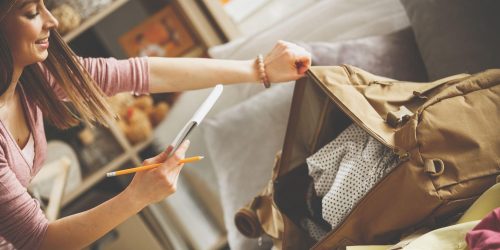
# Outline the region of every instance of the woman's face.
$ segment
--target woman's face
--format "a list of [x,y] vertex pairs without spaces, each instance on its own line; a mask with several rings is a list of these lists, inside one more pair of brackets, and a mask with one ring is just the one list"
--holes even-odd
[[50,31],[58,26],[58,22],[47,9],[44,4],[43,0],[18,0],[9,13],[5,17],[2,23],[0,23],[0,28],[5,35],[11,50],[14,61],[14,65],[18,67],[22,67],[45,60],[48,56],[48,52]]

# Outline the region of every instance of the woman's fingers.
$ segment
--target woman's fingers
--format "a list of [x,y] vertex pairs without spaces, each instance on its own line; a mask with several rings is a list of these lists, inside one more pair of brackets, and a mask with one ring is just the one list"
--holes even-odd
[[[173,150],[173,146],[169,145],[166,149],[166,150],[155,156],[151,158],[149,158],[143,161],[143,165],[148,165],[158,163],[166,162],[168,159],[168,157],[172,151]],[[183,143],[178,149],[176,153],[174,153],[172,157],[169,158],[175,158],[177,162],[184,158],[185,153],[190,144],[189,140],[187,140],[183,142]]]
[[272,82],[283,82],[297,79],[304,76],[305,72],[311,67],[311,54],[303,48],[293,43],[282,41],[278,41],[272,51],[266,56],[265,63],[268,79]]
[[297,57],[295,64],[296,65],[297,73],[301,76],[303,76],[307,70],[311,67],[311,56],[306,50],[305,53],[298,54]]
[[162,166],[151,170],[137,172],[134,177],[134,178],[127,189],[139,198],[146,204],[150,204],[161,200],[175,192],[177,188],[177,183],[180,172],[182,168],[183,164],[179,165],[179,161],[184,158],[186,152],[189,146],[189,141],[185,141],[181,145],[175,152],[172,157],[168,157],[169,153],[173,150],[168,148],[163,152],[152,158],[145,160],[144,164],[162,163]]
[[297,45],[292,43],[288,43],[288,45],[294,57],[294,61],[295,67],[299,76],[303,76],[308,69],[310,68],[311,64],[311,55],[308,51],[301,47]]
[[168,154],[169,156],[172,151],[173,151],[174,147],[175,146],[169,145],[165,151],[164,151],[168,157]]
[[168,154],[166,151],[163,152],[151,158],[149,158],[143,161],[143,165],[149,165],[157,163],[165,162],[167,160]]
[[165,177],[169,183],[168,183],[172,192],[175,192],[177,187],[177,183],[179,176],[181,170],[184,165],[179,163],[180,160],[184,159],[185,155],[186,152],[190,144],[190,140],[185,140],[179,147],[173,155],[167,159],[167,161],[163,164],[164,165],[158,169],[164,173]]
[[190,142],[189,140],[185,140],[174,153],[171,157],[167,159],[166,164],[168,166],[179,166],[184,164],[179,164],[179,161],[183,159],[184,159],[187,149],[189,148]]

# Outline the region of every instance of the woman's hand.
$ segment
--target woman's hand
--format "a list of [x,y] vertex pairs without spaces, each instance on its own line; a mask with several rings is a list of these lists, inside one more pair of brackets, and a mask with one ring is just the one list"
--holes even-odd
[[301,47],[293,43],[282,41],[278,41],[278,42],[269,54],[264,59],[265,71],[270,82],[283,82],[296,80],[304,76],[306,71],[311,67],[311,54]]
[[163,165],[154,169],[137,172],[129,186],[128,186],[126,191],[130,193],[130,195],[144,206],[160,201],[176,191],[179,174],[184,164],[179,164],[179,161],[184,158],[190,142],[187,139],[170,158],[166,158],[172,149],[171,146],[165,151],[152,158],[147,159],[142,164],[147,165],[158,163],[163,163]]
[[185,141],[179,148],[172,157],[168,158],[170,147],[164,152],[143,162],[145,164],[162,163],[162,166],[149,170],[137,172],[129,186],[121,193],[116,196],[92,209],[76,214],[65,217],[49,223],[45,236],[39,249],[82,249],[98,239],[127,219],[136,214],[147,205],[161,200],[175,192],[179,174],[183,166],[179,165],[179,161],[184,158],[185,153],[189,146],[189,141]]

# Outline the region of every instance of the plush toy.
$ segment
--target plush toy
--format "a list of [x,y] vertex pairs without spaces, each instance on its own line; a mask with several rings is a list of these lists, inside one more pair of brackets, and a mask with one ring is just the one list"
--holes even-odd
[[166,116],[170,108],[170,106],[165,102],[159,102],[153,109],[149,115],[149,117],[154,127],[158,125]]
[[127,113],[127,108],[131,106],[135,100],[135,99],[131,94],[127,93],[120,93],[108,98],[108,102],[114,112],[121,118],[125,117]]
[[53,11],[51,11],[53,15],[59,22],[59,27],[58,25],[57,31],[62,35],[63,35],[79,26],[81,22],[81,17],[77,11],[69,5],[67,4],[62,4],[51,10]]
[[169,110],[169,105],[165,102],[160,102],[154,106],[154,102],[151,96],[146,95],[144,96],[137,97],[133,103],[133,106],[145,112],[148,116],[153,126],[155,126],[159,124],[166,116]]
[[147,95],[134,98],[129,94],[119,94],[109,99],[110,107],[118,114],[121,119],[117,122],[129,141],[133,144],[137,143],[146,139],[151,135],[153,127],[159,124],[166,116],[169,110],[169,105],[165,102],[160,102],[155,105],[152,97]]
[[134,101],[133,102],[133,106],[143,111],[147,114],[151,113],[153,109],[154,105],[154,102],[151,96],[147,95],[143,95],[143,96],[136,97]]
[[152,126],[147,114],[142,110],[135,107],[129,107],[127,110],[127,115],[123,118],[119,124],[128,140],[133,144],[146,140],[152,133]]

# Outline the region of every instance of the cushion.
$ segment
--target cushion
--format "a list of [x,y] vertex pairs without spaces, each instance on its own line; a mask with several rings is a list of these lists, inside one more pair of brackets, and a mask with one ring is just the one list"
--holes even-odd
[[[208,153],[213,163],[218,181],[224,215],[225,224],[228,231],[228,241],[231,249],[259,249],[257,239],[247,239],[238,232],[233,222],[235,213],[261,191],[270,179],[275,153],[282,147],[284,138],[294,85],[291,83],[275,86],[268,90],[262,92],[206,121],[201,127],[205,140]],[[269,249],[271,243],[267,241],[264,249]]]
[[500,8],[500,0],[479,0],[475,1],[467,0],[401,0],[409,18],[427,71],[431,80],[440,78],[459,73],[476,73],[491,68],[500,68],[500,16],[498,12]]
[[369,37],[334,43],[316,42],[299,44],[311,53],[313,65],[328,65],[349,64],[363,69],[375,74],[392,78],[399,80],[416,81],[427,81],[427,74],[416,44],[411,28],[407,28],[387,35]]
[[255,33],[246,37],[242,37],[221,45],[211,47],[208,52],[211,57],[222,59],[245,59],[254,58],[257,54],[269,52],[278,40],[297,41],[313,41],[334,42],[376,35],[384,35],[409,26],[409,21],[404,9],[400,2],[396,0],[357,0],[353,1],[339,0],[330,0],[326,1],[311,1],[310,5],[288,17],[284,18],[270,27]]

